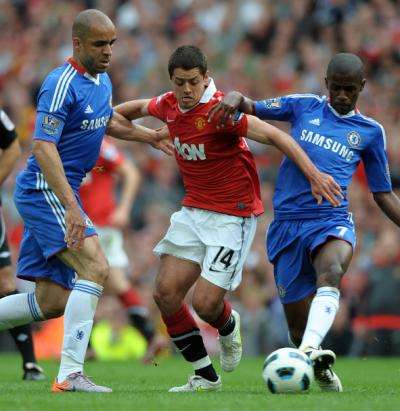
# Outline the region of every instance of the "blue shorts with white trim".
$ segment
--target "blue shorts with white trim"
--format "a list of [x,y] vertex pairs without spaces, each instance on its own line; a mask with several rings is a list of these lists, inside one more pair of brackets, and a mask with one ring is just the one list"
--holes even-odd
[[[72,289],[75,282],[75,274],[74,270],[60,261],[55,255],[68,246],[64,239],[66,230],[65,221],[65,210],[61,203],[52,190],[48,187],[41,174],[38,173],[38,184],[36,189],[22,189],[17,183],[14,194],[14,202],[24,222],[24,234],[22,239],[17,267],[17,277],[33,281],[40,278],[46,278],[68,289]],[[86,237],[98,234],[81,207],[81,211],[84,216],[87,226],[85,232]],[[77,197],[79,205],[81,200]]]
[[267,251],[269,260],[274,266],[274,276],[282,304],[288,304],[302,300],[316,291],[316,274],[312,262],[313,253],[330,238],[342,239],[350,244],[355,249],[356,237],[355,229],[351,214],[334,215],[325,218],[296,220],[274,220],[269,227],[267,235]]

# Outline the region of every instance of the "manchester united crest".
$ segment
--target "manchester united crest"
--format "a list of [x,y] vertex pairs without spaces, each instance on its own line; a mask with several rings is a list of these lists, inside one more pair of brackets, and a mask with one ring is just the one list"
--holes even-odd
[[195,119],[195,125],[198,130],[202,130],[205,126],[206,125],[206,121],[203,117],[199,117]]

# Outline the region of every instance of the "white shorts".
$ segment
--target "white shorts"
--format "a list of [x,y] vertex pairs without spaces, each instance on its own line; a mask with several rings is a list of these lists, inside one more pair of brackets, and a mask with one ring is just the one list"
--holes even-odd
[[125,268],[129,266],[129,260],[124,250],[123,245],[123,237],[121,231],[117,229],[110,227],[96,227],[96,230],[98,233],[99,240],[106,257],[111,267]]
[[243,265],[248,254],[256,231],[257,221],[256,216],[246,217],[240,217],[194,208],[183,207],[180,211],[174,213],[171,217],[171,224],[165,236],[156,246],[153,251],[158,256],[165,254],[171,255],[181,259],[189,260],[198,263],[202,269],[201,276],[217,286],[229,290],[235,290],[241,282]]

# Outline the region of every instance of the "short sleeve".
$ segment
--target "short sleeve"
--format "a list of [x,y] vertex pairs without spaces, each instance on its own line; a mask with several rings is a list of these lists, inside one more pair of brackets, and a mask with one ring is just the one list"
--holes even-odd
[[247,117],[246,115],[240,112],[238,112],[235,116],[233,123],[234,124],[227,125],[221,129],[225,135],[225,133],[232,135],[236,135],[240,137],[246,137],[247,135],[248,124]]
[[391,179],[390,175],[387,155],[386,150],[386,137],[384,127],[380,126],[371,142],[361,153],[366,173],[369,188],[371,192],[388,192],[392,191]]
[[72,71],[68,77],[68,69],[61,76],[49,75],[44,82],[39,92],[37,103],[37,112],[35,124],[34,139],[38,139],[52,142],[56,144],[59,140],[73,102],[73,95],[72,88],[70,84],[76,72]]
[[290,95],[263,100],[256,101],[254,105],[255,111],[255,115],[261,119],[270,120],[287,121],[293,123],[299,115],[310,107],[321,102],[322,98],[316,95],[310,94],[296,94],[294,95]]
[[13,123],[8,116],[4,111],[0,109],[0,149],[4,150],[8,148],[13,142],[17,137],[14,124]]
[[166,122],[166,116],[168,105],[166,99],[171,93],[169,92],[154,98],[150,100],[148,107],[148,110],[150,115],[159,119],[164,122]]

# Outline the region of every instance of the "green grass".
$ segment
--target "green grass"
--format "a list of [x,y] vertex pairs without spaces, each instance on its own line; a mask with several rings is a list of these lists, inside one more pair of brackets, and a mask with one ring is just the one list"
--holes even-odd
[[[261,376],[262,358],[250,359],[243,359],[238,369],[233,373],[223,375],[223,388],[221,392],[213,393],[179,394],[170,394],[166,391],[171,386],[184,383],[191,370],[189,366],[180,358],[162,359],[157,366],[145,366],[138,363],[122,362],[101,363],[97,362],[89,362],[86,367],[86,373],[95,377],[96,382],[111,386],[115,391],[111,394],[89,394],[79,393],[53,394],[49,392],[50,382],[21,382],[20,359],[15,355],[1,355],[0,360],[0,411],[42,411],[47,410],[64,411],[95,411],[100,410],[115,411],[180,410],[191,411],[266,410],[270,411],[331,410],[339,411],[362,410],[400,410],[400,358],[379,359],[375,358],[361,359],[339,359],[335,369],[341,376],[345,391],[341,394],[320,392],[317,387],[313,387],[310,393],[297,395],[272,395],[266,391]],[[53,378],[57,371],[57,364],[53,362],[43,363],[48,376]]]

